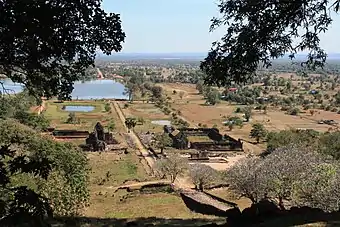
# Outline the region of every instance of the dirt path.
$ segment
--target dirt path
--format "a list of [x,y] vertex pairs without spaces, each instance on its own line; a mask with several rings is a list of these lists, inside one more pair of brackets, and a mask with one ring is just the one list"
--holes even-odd
[[[140,152],[143,157],[146,161],[151,169],[153,170],[154,165],[155,163],[155,159],[156,159],[152,153],[147,150],[141,142],[138,137],[133,130],[130,130],[130,134],[129,132],[128,134],[133,141],[136,146]],[[126,130],[128,130],[128,129],[125,124],[125,117],[122,111],[118,105],[116,101],[110,104],[114,106],[113,107],[116,111],[120,119]]]
[[42,104],[39,106],[32,107],[31,110],[35,112],[39,115],[46,109],[46,104],[45,100],[42,100]]

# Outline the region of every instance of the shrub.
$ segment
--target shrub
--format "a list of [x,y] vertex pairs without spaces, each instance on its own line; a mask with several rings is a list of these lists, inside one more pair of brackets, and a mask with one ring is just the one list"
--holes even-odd
[[300,113],[300,109],[298,108],[292,108],[287,112],[291,115],[298,115]]
[[105,111],[107,112],[111,111],[111,107],[110,103],[106,103],[104,107]]
[[243,110],[239,107],[237,107],[235,111],[235,113],[241,113],[242,111]]

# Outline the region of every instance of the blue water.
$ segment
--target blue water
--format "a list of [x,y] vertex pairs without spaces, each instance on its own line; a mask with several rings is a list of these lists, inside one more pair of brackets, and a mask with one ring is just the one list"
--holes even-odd
[[[77,99],[81,100],[102,99],[128,99],[128,96],[123,94],[125,87],[124,85],[118,82],[111,80],[95,80],[93,81],[79,82],[75,82],[73,91],[71,94],[73,100],[77,100]],[[23,86],[17,83],[13,83],[11,80],[5,79],[7,80],[1,80],[1,82],[4,82],[4,87],[10,91],[9,93],[12,94],[20,92],[23,90]],[[0,91],[3,92],[2,86]]]
[[76,82],[74,85],[74,89],[72,93],[71,94],[73,100],[82,99],[82,100],[99,99],[128,99],[128,96],[123,94],[125,87],[124,85],[118,82],[116,82],[112,80],[95,80],[93,81],[87,81],[83,83],[81,82]]
[[19,83],[13,83],[11,80],[7,79],[3,79],[5,80],[0,80],[0,82],[2,82],[4,86],[3,87],[0,83],[0,91],[1,93],[14,94],[18,93],[22,91],[24,86]]
[[93,106],[64,106],[63,110],[69,112],[90,112],[94,110],[96,108]]
[[153,124],[164,126],[170,126],[171,125],[171,121],[167,120],[155,120],[150,122]]

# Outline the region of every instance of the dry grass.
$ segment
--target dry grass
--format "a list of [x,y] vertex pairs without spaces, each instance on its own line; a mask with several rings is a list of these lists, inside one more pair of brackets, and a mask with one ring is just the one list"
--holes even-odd
[[212,140],[207,136],[188,136],[188,140],[191,142],[213,142],[213,140]]
[[[234,112],[238,106],[242,108],[242,105],[237,105],[222,101],[222,102],[214,106],[208,106],[204,104],[205,102],[202,95],[199,95],[195,88],[195,85],[171,83],[161,84],[168,96],[172,97],[174,101],[171,107],[181,111],[181,115],[195,126],[199,124],[211,127],[215,124],[220,129],[221,133],[229,135],[237,139],[240,138],[247,142],[244,143],[245,150],[251,151],[258,154],[266,148],[265,144],[255,144],[253,139],[249,138],[249,134],[253,123],[261,123],[270,131],[276,131],[293,128],[308,129],[313,129],[322,132],[336,129],[336,127],[317,123],[318,120],[327,119],[331,119],[340,122],[340,114],[327,111],[319,111],[313,116],[310,115],[308,111],[297,116],[291,116],[280,110],[269,108],[266,114],[260,111],[253,110],[253,115],[249,123],[245,122],[242,128],[235,127],[231,132],[222,122],[224,121],[223,117],[227,116],[236,115]],[[184,91],[185,95],[182,99],[172,93],[173,90],[180,91]],[[278,74],[279,77],[289,78],[291,74]],[[294,75],[294,79],[299,79],[299,78]],[[241,117],[242,117],[242,114],[236,114]]]
[[[89,162],[92,168],[90,176],[90,183],[91,193],[90,206],[86,209],[84,214],[86,217],[107,218],[123,219],[148,218],[161,218],[169,219],[173,218],[180,219],[191,219],[195,218],[212,219],[216,217],[202,215],[193,213],[187,209],[181,198],[175,194],[161,193],[149,194],[129,193],[125,191],[114,191],[114,186],[122,185],[124,181],[132,182],[137,180],[142,181],[149,180],[153,180],[151,177],[147,176],[141,165],[137,156],[133,153],[126,155],[111,154],[105,153],[100,154],[94,153],[88,154]],[[110,177],[106,178],[109,171]]]

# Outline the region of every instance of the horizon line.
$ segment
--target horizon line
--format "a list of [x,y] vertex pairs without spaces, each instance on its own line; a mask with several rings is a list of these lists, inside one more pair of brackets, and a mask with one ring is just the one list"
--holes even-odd
[[[210,52],[114,52],[110,55],[119,54],[207,54]],[[336,54],[340,54],[340,52],[325,52],[329,55]],[[305,55],[309,53],[310,52],[300,52],[295,54],[301,54]],[[104,55],[106,56],[106,54],[99,52],[97,52],[97,54]],[[289,55],[289,53],[288,53],[284,55]]]

